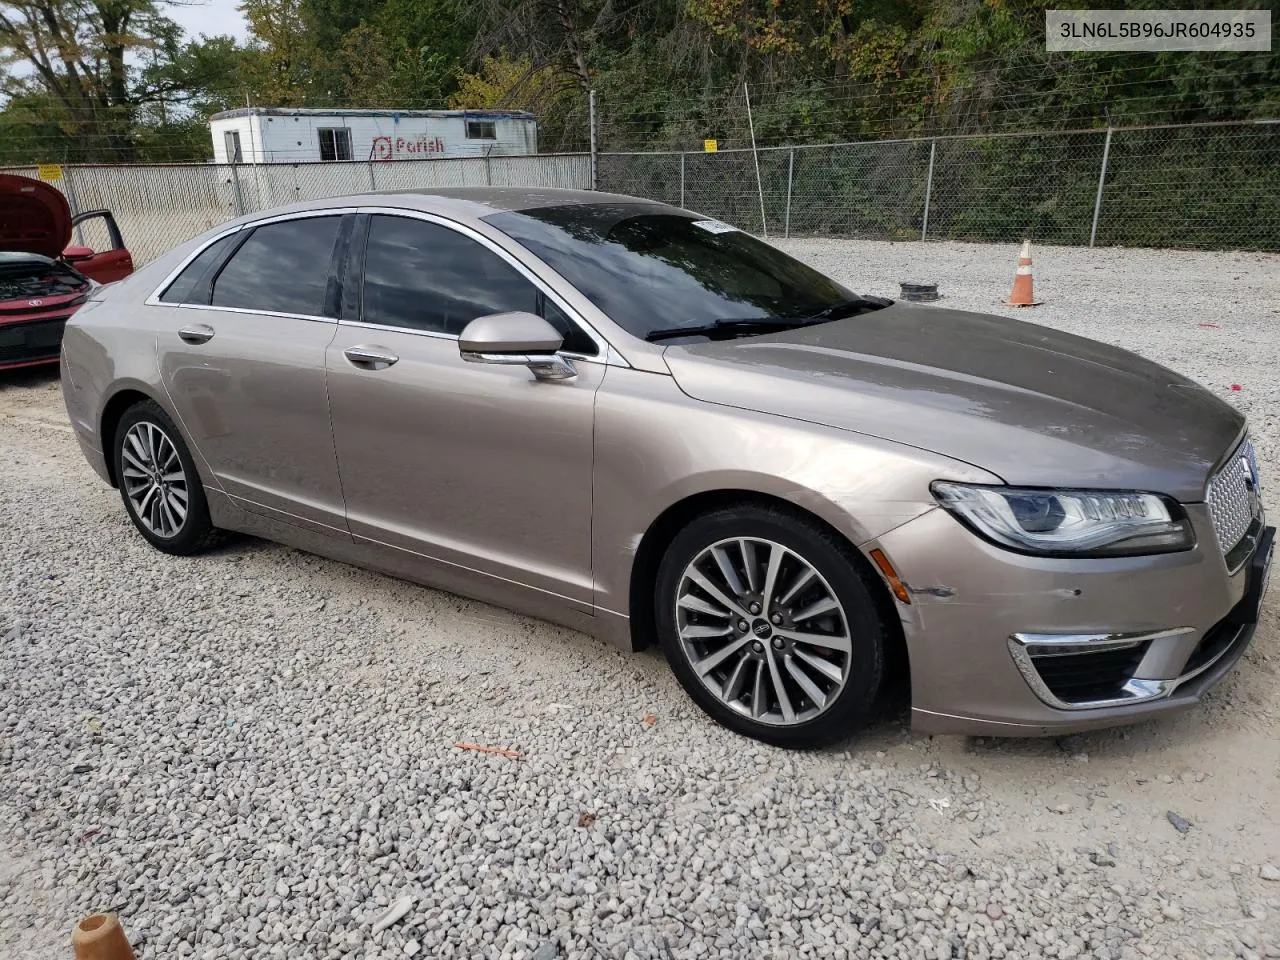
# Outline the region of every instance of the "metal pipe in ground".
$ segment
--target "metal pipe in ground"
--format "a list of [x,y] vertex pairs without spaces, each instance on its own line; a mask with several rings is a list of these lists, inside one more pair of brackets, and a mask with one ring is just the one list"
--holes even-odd
[[927,239],[928,224],[929,218],[933,177],[936,152],[936,139],[930,142],[929,160],[925,194],[922,222],[921,241]]
[[752,155],[755,169],[761,217],[762,234],[767,240],[768,234],[767,223],[760,170],[748,89],[748,84],[744,81],[743,86],[744,98],[750,134]]
[[1089,242],[1089,246],[1093,248],[1095,244],[1102,200],[1105,186],[1108,162],[1113,130],[1108,127],[1104,144],[1104,148],[1097,189]]
[[588,90],[589,128],[589,163],[590,189],[598,190],[598,156],[596,132],[596,111],[595,90]]

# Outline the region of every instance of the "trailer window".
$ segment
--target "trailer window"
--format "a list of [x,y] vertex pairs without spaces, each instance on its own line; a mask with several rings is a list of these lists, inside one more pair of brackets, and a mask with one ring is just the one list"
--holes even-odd
[[496,139],[496,125],[495,121],[468,120],[466,123],[466,139],[481,139],[492,140]]
[[321,161],[352,161],[352,147],[351,134],[349,128],[320,128],[318,132],[320,155]]

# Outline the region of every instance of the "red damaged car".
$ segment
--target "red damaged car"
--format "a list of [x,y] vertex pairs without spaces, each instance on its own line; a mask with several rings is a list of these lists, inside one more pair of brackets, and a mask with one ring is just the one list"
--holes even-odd
[[[113,216],[106,210],[90,211],[73,217],[63,193],[45,182],[15,175],[0,174],[0,370],[58,361],[63,330],[66,322],[96,285],[118,281],[133,272],[133,263]],[[107,248],[99,252],[85,246],[70,246],[73,228],[100,219],[99,231],[105,231]]]

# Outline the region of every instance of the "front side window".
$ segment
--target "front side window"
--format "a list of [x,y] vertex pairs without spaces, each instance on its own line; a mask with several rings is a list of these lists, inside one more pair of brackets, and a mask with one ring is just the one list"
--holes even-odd
[[307,316],[323,316],[334,245],[341,222],[339,215],[277,222],[258,227],[236,252],[214,281],[211,303],[215,306],[233,307]]
[[193,259],[174,280],[159,298],[163,302],[170,303],[207,302],[207,286],[203,299],[196,296],[207,271],[221,261],[222,256],[238,237],[237,233],[232,233],[212,243]]
[[466,123],[466,139],[484,139],[491,140],[496,139],[496,121],[467,120]]
[[320,153],[320,160],[325,161],[352,161],[352,145],[350,128],[323,128],[318,130],[318,138]]
[[540,314],[565,336],[564,350],[594,355],[596,345],[528,280],[503,259],[474,240],[442,225],[411,218],[375,214],[371,219],[365,257],[361,316],[364,322],[458,336],[471,320],[495,313],[521,311]]
[[560,274],[628,332],[642,339],[656,331],[710,324],[719,321],[802,317],[819,313],[854,296],[841,285],[763,241],[723,224],[653,204],[607,203],[547,207],[492,215],[484,220],[521,243]]

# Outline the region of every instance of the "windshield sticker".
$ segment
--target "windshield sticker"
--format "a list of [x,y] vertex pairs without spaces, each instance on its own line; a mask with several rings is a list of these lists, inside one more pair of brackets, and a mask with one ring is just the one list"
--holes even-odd
[[738,232],[737,228],[716,220],[701,220],[699,221],[693,221],[692,225],[713,234],[718,234],[730,232]]

